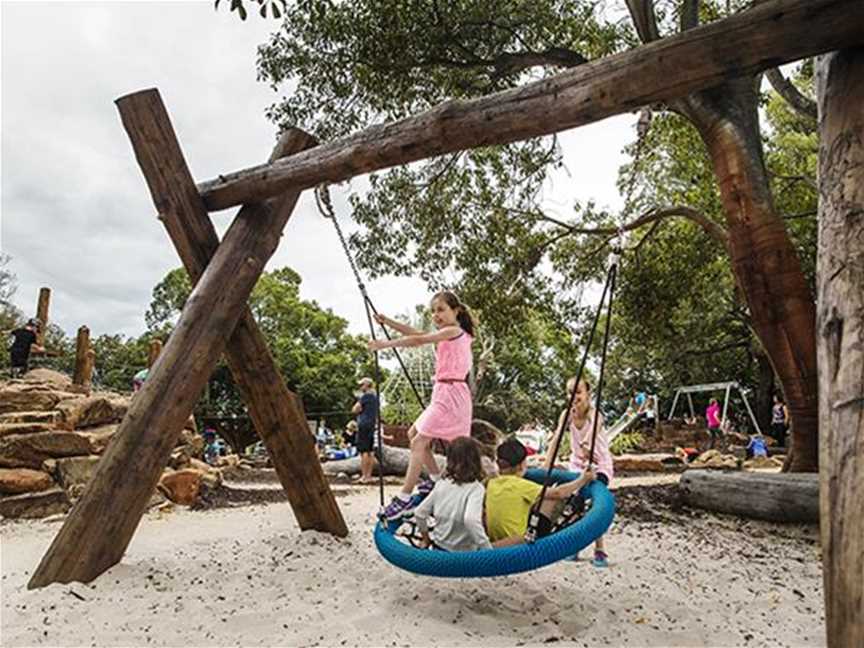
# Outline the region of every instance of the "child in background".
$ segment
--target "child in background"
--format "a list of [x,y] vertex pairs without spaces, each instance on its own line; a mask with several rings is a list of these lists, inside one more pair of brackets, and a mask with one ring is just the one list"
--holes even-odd
[[[450,443],[446,451],[447,461],[446,470],[443,477],[437,481],[434,489],[414,511],[414,518],[423,537],[423,545],[447,551],[469,551],[491,547],[483,522],[484,488],[482,482],[484,475],[478,443],[469,437],[460,437]],[[430,534],[427,520],[430,516],[435,518],[435,525]]]
[[[437,331],[431,333],[423,332],[379,314],[375,315],[375,320],[400,332],[404,337],[390,340],[373,340],[368,343],[369,350],[382,350],[388,348],[421,346],[427,344],[436,344],[436,361],[435,380],[430,403],[408,431],[411,450],[404,486],[382,513],[389,520],[396,520],[407,514],[416,503],[411,496],[416,484],[421,497],[431,492],[439,476],[439,469],[431,449],[432,442],[437,439],[446,442],[470,435],[473,408],[471,392],[467,381],[472,365],[472,346],[475,324],[469,310],[451,291],[441,291],[433,296],[431,303],[432,318]],[[430,478],[419,483],[421,471],[425,468]]]
[[720,407],[716,398],[710,398],[709,405],[706,411],[706,418],[708,429],[710,436],[710,442],[709,449],[713,449],[716,443],[721,437]]
[[32,351],[44,352],[44,347],[37,345],[38,333],[41,326],[41,321],[37,318],[32,318],[26,323],[24,327],[12,330],[6,333],[12,337],[13,341],[9,349],[10,353],[10,359],[11,377],[14,378],[25,375],[29,369],[29,362],[30,356]]
[[768,457],[767,445],[765,441],[765,437],[760,433],[759,434],[751,435],[749,442],[746,448],[747,456],[755,458],[759,457],[764,458]]
[[[584,378],[577,383],[574,377],[567,381],[567,394],[572,395],[574,388],[576,392],[569,418],[569,435],[572,449],[568,468],[572,471],[581,473],[596,465],[596,479],[608,486],[614,474],[613,461],[602,415],[593,406],[589,383]],[[603,535],[596,540],[593,564],[597,567],[608,567],[608,560]],[[562,433],[563,413],[555,436]],[[545,467],[547,470],[551,464],[551,454],[547,458]],[[589,465],[589,457],[591,453],[592,439],[594,443],[592,461]],[[594,426],[595,416],[597,420],[596,438],[594,438]],[[584,500],[576,504],[584,508]]]
[[210,465],[217,465],[220,454],[220,450],[216,440],[216,432],[211,428],[205,428],[203,435],[205,446],[203,452],[205,462]]
[[[486,505],[487,532],[495,548],[523,544],[531,510],[542,491],[542,485],[524,478],[528,454],[523,444],[515,438],[509,438],[497,448],[497,460],[500,476],[487,481]],[[537,531],[538,538],[549,534],[565,501],[594,478],[594,473],[589,468],[575,481],[547,488],[543,501],[539,504],[540,522]]]

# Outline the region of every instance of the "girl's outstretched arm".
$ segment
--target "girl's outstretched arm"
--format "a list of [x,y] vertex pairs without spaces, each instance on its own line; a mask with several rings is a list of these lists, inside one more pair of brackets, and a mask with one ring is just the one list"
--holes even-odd
[[376,314],[374,317],[375,321],[391,328],[405,336],[417,335],[421,335],[425,332],[417,329],[416,329],[406,324],[393,319],[381,314]]
[[421,346],[427,344],[433,344],[458,337],[464,331],[458,326],[449,326],[431,333],[421,333],[417,335],[407,335],[398,339],[388,340],[370,340],[367,345],[370,350],[380,350],[390,348],[400,348]]

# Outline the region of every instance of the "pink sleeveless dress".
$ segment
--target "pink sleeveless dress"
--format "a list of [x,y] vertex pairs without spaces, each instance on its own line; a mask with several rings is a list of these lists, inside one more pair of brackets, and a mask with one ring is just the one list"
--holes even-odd
[[415,426],[419,434],[429,437],[449,441],[459,437],[469,436],[473,412],[472,397],[467,378],[472,366],[472,337],[465,332],[452,339],[439,342],[436,347],[436,369],[431,401],[415,422]]
[[586,420],[581,427],[577,427],[571,417],[570,421],[571,447],[570,470],[581,473],[587,467],[589,451],[584,450],[581,445],[584,439],[590,449],[591,438],[593,433],[594,415],[600,416],[598,425],[593,457],[593,461],[596,473],[605,474],[608,480],[612,479],[614,475],[613,459],[609,447],[608,438],[605,431],[602,414],[598,414],[592,408],[592,415],[588,416]]

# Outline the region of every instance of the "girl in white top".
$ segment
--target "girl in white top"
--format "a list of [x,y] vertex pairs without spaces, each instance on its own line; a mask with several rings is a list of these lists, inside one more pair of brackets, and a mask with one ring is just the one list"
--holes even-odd
[[[485,490],[481,481],[484,477],[479,446],[471,437],[461,437],[452,441],[447,449],[447,465],[444,477],[438,481],[432,491],[414,511],[414,516],[422,536],[424,547],[433,547],[448,551],[469,551],[491,547],[483,522],[483,511]],[[429,534],[428,517],[434,517],[436,524]]]

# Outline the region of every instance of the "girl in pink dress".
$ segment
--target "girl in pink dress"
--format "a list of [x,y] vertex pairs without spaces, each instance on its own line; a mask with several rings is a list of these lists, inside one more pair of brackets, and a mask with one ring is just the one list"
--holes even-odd
[[[576,388],[576,394],[569,417],[569,433],[571,450],[568,468],[574,472],[583,473],[589,466],[589,462],[595,417],[597,417],[597,429],[591,465],[596,473],[596,479],[608,486],[614,474],[613,458],[611,453],[602,415],[593,407],[590,386],[585,379],[580,380],[577,387],[575,377],[567,381],[568,398]],[[604,541],[602,536],[596,540],[593,564],[597,567],[608,567],[608,559]],[[565,412],[562,412],[555,436],[560,435]],[[546,461],[546,469],[551,465],[552,457],[550,453]],[[556,441],[553,437],[550,447]]]
[[[411,449],[408,469],[403,487],[383,512],[389,520],[399,519],[413,507],[411,495],[416,484],[421,495],[428,494],[441,474],[431,449],[432,440],[437,439],[447,442],[457,438],[470,436],[472,416],[472,396],[467,380],[472,367],[472,345],[474,334],[474,321],[468,309],[451,291],[441,291],[433,296],[431,306],[433,322],[437,330],[431,333],[420,331],[382,315],[376,315],[375,320],[394,329],[403,335],[399,339],[370,341],[368,347],[372,350],[400,347],[412,347],[436,343],[436,368],[431,401],[408,431]],[[421,472],[424,467],[430,478],[418,484]]]

